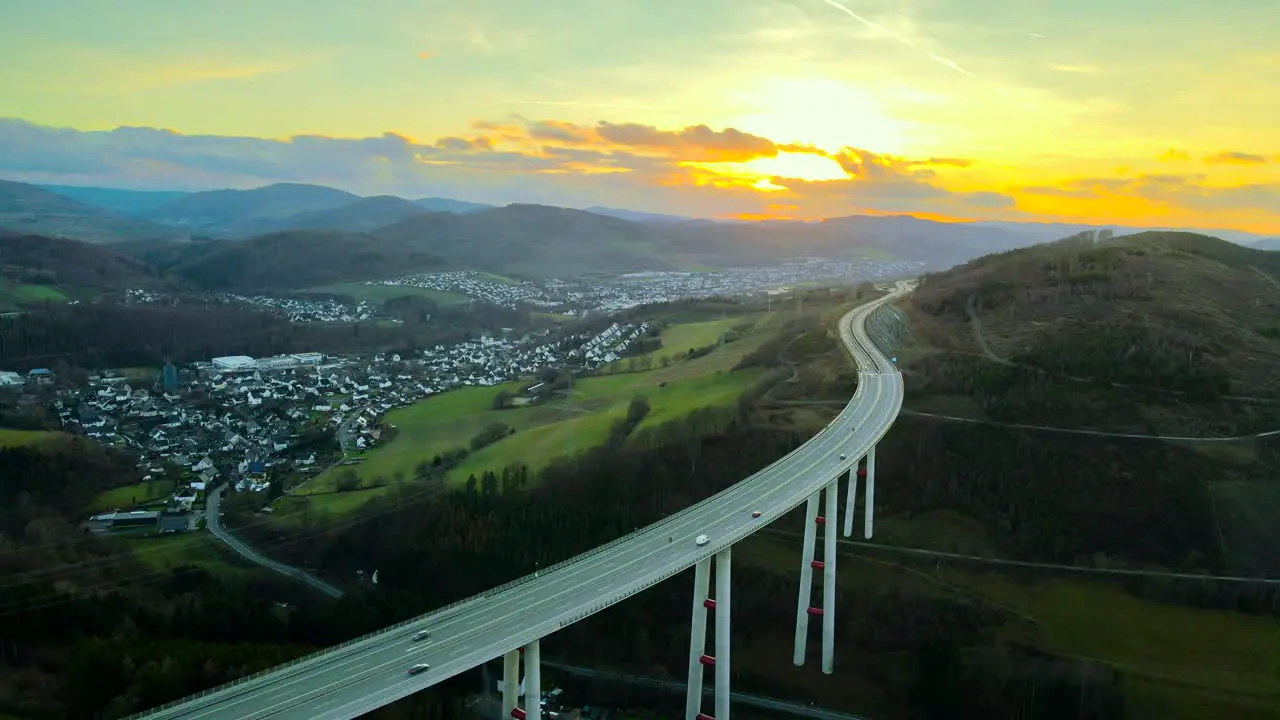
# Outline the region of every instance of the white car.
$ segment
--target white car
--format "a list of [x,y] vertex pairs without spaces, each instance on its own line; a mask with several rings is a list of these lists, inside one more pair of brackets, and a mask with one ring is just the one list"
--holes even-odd
[[430,669],[430,665],[425,663],[416,664],[411,667],[408,672],[409,675],[417,675]]
[[845,460],[846,458],[846,454],[841,453],[839,457],[840,460]]
[[709,537],[704,534],[698,536],[695,540],[696,545],[701,546],[706,545],[709,541]]

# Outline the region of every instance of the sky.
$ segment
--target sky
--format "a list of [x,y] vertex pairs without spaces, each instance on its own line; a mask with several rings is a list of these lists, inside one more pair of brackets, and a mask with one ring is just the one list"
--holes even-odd
[[357,3],[332,0],[6,0],[0,4],[0,178],[32,182],[141,189],[247,188],[283,181],[324,184],[364,194],[612,207],[713,218],[810,219],[855,214],[907,213],[942,220],[1059,221],[1233,229],[1280,236],[1280,3],[1273,0],[603,0],[363,0]]

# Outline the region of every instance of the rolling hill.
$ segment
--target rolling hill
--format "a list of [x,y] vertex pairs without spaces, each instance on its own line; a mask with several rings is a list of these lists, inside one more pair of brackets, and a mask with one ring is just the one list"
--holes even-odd
[[279,183],[249,190],[219,190],[193,193],[155,207],[143,216],[149,221],[181,229],[194,234],[229,237],[249,236],[273,229],[277,223],[297,214],[331,210],[359,200],[359,196],[324,186],[291,183]]
[[134,239],[156,239],[173,237],[179,234],[172,229],[121,216],[99,207],[92,206],[33,185],[0,180],[0,229],[16,233],[69,238],[95,243],[103,243]]
[[390,225],[410,217],[428,212],[416,203],[393,196],[384,195],[364,198],[337,207],[292,215],[275,223],[277,230],[308,229],[350,232],[366,232]]
[[674,268],[676,264],[667,257],[675,240],[646,225],[575,210],[537,205],[510,205],[506,207],[461,214],[437,213],[416,216],[374,232],[375,236],[419,247],[453,265],[524,277],[577,275],[592,272]]
[[180,191],[145,191],[108,188],[50,185],[38,185],[40,188],[86,204],[104,209],[122,216],[136,217],[164,204],[182,198],[190,193]]
[[140,261],[120,255],[102,246],[68,239],[0,232],[0,310],[8,311],[49,301],[58,302],[70,299],[89,299],[103,292],[121,291],[128,288],[167,289],[173,284]]
[[913,305],[932,318],[931,326],[967,349],[1053,374],[1179,390],[1205,397],[1236,395],[1280,397],[1280,282],[1280,254],[1256,250],[1208,236],[1176,232],[1148,232],[1114,238],[1087,233],[1061,241],[984,257],[926,279],[913,297]]
[[143,263],[115,252],[105,247],[68,239],[0,232],[0,269],[11,279],[23,274],[32,279],[39,278],[43,284],[101,289],[152,288],[165,284],[154,271]]
[[168,259],[171,272],[196,286],[211,290],[253,291],[262,290],[283,290],[319,286],[346,281],[388,277],[437,269],[443,264],[440,258],[419,246],[399,240],[363,234],[331,231],[288,231],[264,235],[242,241],[193,243],[180,248],[180,255]]
[[[1151,558],[1178,547],[1159,561],[1167,567],[1218,567],[1239,575],[1280,573],[1280,528],[1273,516],[1280,503],[1280,442],[1268,434],[1280,428],[1280,255],[1193,233],[1149,232],[1112,238],[1092,231],[1057,242],[983,257],[944,272],[927,275],[904,307],[910,339],[898,354],[907,387],[906,417],[928,441],[897,436],[922,457],[899,477],[937,478],[912,490],[931,508],[947,504],[938,498],[968,495],[964,512],[992,513],[962,485],[981,493],[1009,492],[1015,482],[1025,498],[1025,516],[1005,527],[1023,527],[1027,546],[1046,556],[1091,535],[1094,539],[1069,552]],[[965,464],[965,473],[951,471],[949,465]]]
[[812,223],[785,221],[769,221],[745,223],[672,222],[655,225],[664,235],[680,238],[669,246],[687,264],[715,264],[729,262],[771,262],[782,258],[810,255],[844,258],[892,259],[925,263],[930,269],[942,269],[984,254],[1032,244],[1034,239],[1012,230],[980,227],[962,223],[943,223],[906,216],[848,216]]
[[428,212],[448,212],[461,214],[495,208],[495,205],[456,200],[447,198],[421,198],[411,202]]
[[601,206],[591,206],[584,209],[586,212],[638,222],[665,223],[681,223],[695,220],[689,217],[667,214],[652,213]]

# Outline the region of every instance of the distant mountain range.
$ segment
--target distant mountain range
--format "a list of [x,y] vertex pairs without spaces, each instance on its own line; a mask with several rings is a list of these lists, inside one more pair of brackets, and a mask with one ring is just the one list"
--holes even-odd
[[[516,204],[503,207],[443,198],[406,199],[387,195],[366,197],[323,186],[285,182],[249,190],[219,190],[193,193],[43,186],[0,181],[0,230],[98,243],[203,287],[266,288],[308,287],[335,281],[372,279],[438,267],[466,267],[525,277],[704,266],[716,267],[768,263],[799,255],[922,262],[930,269],[944,269],[982,255],[1064,237],[1097,227],[1077,224],[992,222],[943,223],[906,216],[850,216],[815,222],[722,222],[596,206],[583,210]],[[1260,248],[1280,247],[1280,242],[1228,230],[1212,234]],[[1135,228],[1113,228],[1118,236],[1141,231]]]

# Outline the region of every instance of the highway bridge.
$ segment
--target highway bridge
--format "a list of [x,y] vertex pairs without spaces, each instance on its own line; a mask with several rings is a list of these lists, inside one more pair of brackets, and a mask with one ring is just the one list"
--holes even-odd
[[[731,546],[803,503],[807,505],[806,543],[797,606],[795,664],[804,664],[810,617],[822,622],[821,669],[830,675],[834,664],[836,527],[840,478],[850,476],[842,526],[846,537],[852,533],[859,476],[865,475],[865,538],[872,537],[876,443],[889,431],[901,408],[904,390],[901,375],[867,335],[867,318],[882,305],[910,291],[904,281],[891,294],[847,313],[839,322],[839,335],[859,367],[858,385],[852,400],[826,428],[782,459],[716,495],[649,526],[552,567],[395,626],[136,716],[140,720],[347,720],[379,708],[500,656],[504,657],[503,712],[510,718],[540,720],[540,639],[694,566],[695,573],[689,658],[687,720],[729,720],[730,602]],[[714,711],[702,713],[703,668],[714,673]],[[810,603],[813,571],[823,573],[821,606]],[[705,652],[707,614],[716,614],[714,653]],[[525,667],[526,708],[518,708],[521,658]],[[822,561],[814,559],[817,530],[823,531]],[[428,662],[429,669],[412,676],[410,666]],[[713,556],[715,560],[715,594],[709,594]],[[413,641],[419,630],[430,630],[429,640]]]

